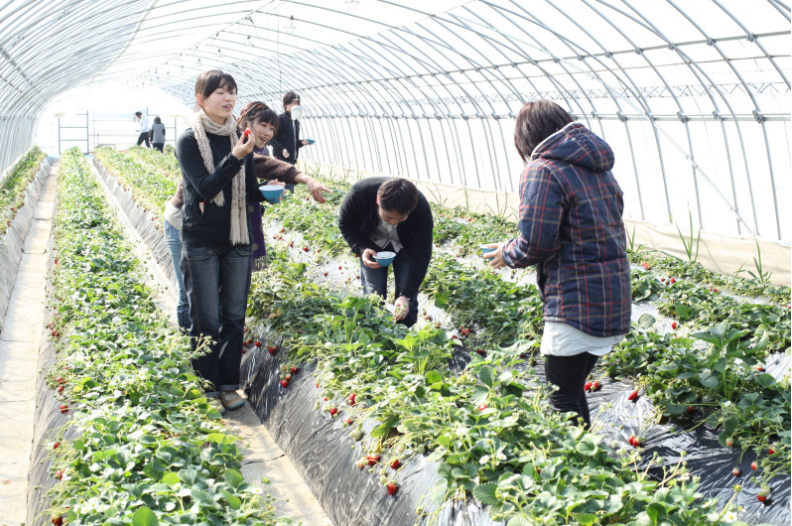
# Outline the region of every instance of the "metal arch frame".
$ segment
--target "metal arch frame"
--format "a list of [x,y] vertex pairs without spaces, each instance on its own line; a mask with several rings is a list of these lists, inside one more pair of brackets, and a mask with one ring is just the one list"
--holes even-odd
[[[418,172],[422,152],[427,175],[432,173],[423,136],[426,131],[433,135],[431,120],[436,119],[443,134],[433,144],[438,177],[444,177],[439,161],[444,151],[454,184],[453,151],[462,152],[463,130],[467,129],[467,135],[474,152],[474,165],[478,186],[482,184],[479,168],[479,144],[475,142],[471,120],[478,120],[486,139],[484,146],[490,157],[494,156],[492,182],[495,187],[503,187],[501,162],[510,163],[499,158],[493,126],[499,131],[504,153],[506,149],[503,126],[497,121],[504,116],[498,116],[493,104],[502,102],[508,106],[511,99],[521,100],[523,96],[512,81],[516,78],[504,67],[510,64],[497,64],[495,57],[516,55],[523,58],[558,89],[558,94],[582,110],[581,101],[586,100],[592,112],[581,111],[581,116],[588,122],[589,118],[596,119],[603,131],[602,121],[611,117],[597,110],[600,103],[595,99],[604,95],[614,101],[615,107],[621,108],[621,102],[627,102],[636,112],[638,117],[644,118],[651,124],[661,168],[666,157],[659,141],[659,135],[666,137],[691,163],[700,224],[704,221],[698,190],[697,172],[715,188],[737,217],[737,230],[741,233],[742,223],[751,231],[750,226],[740,217],[737,203],[734,171],[730,165],[734,159],[728,154],[729,170],[733,200],[726,198],[695,160],[689,120],[709,120],[720,123],[727,150],[729,139],[726,130],[725,120],[735,120],[734,128],[737,132],[748,183],[755,229],[760,230],[753,193],[751,168],[748,164],[745,139],[738,121],[742,119],[732,108],[728,93],[724,92],[719,84],[713,83],[702,66],[694,61],[681,49],[687,42],[670,42],[646,15],[642,14],[627,0],[621,0],[632,13],[619,12],[662,41],[681,58],[681,63],[668,65],[690,69],[715,109],[711,118],[700,116],[691,119],[682,113],[683,106],[667,79],[657,68],[650,57],[643,53],[643,62],[674,100],[680,121],[684,123],[688,142],[687,149],[682,148],[659,126],[648,93],[636,83],[627,69],[614,57],[631,50],[609,51],[597,41],[594,31],[588,36],[601,47],[617,67],[613,70],[600,55],[590,53],[571,39],[550,28],[540,19],[530,20],[555,36],[576,55],[568,59],[556,56],[539,45],[539,50],[560,66],[562,73],[554,73],[541,65],[546,61],[533,59],[520,41],[508,33],[497,31],[493,34],[477,29],[477,23],[462,16],[463,12],[472,15],[486,27],[491,22],[490,13],[508,19],[501,7],[487,0],[476,2],[489,7],[489,11],[474,10],[471,5],[463,4],[442,13],[432,14],[387,0],[376,0],[381,3],[422,14],[423,18],[398,27],[373,19],[334,9],[329,9],[352,19],[359,19],[382,26],[386,31],[365,36],[346,31],[351,40],[331,46],[320,46],[320,52],[309,52],[312,46],[320,43],[299,35],[279,44],[295,50],[294,54],[282,60],[291,67],[286,76],[295,82],[295,88],[315,93],[317,102],[316,111],[320,102],[336,114],[318,110],[314,116],[319,124],[327,129],[341,130],[346,137],[342,144],[347,148],[359,149],[364,164],[380,170],[410,170],[411,161]],[[149,25],[142,28],[136,16],[150,16],[148,20],[193,20],[190,9],[150,17],[160,7],[172,8],[179,4],[189,5],[189,0],[179,0],[166,6],[152,6],[146,2],[124,0],[85,10],[85,3],[73,1],[67,5],[68,16],[54,9],[36,17],[23,19],[25,12],[34,2],[29,2],[14,6],[11,14],[4,13],[6,21],[13,17],[12,24],[0,28],[0,55],[7,48],[22,65],[39,50],[45,49],[53,32],[31,34],[42,26],[67,19],[74,24],[67,30],[65,24],[54,32],[55,38],[63,38],[67,31],[79,33],[100,23],[105,26],[90,32],[90,37],[80,39],[66,38],[66,45],[60,46],[43,61],[38,61],[33,69],[22,69],[9,60],[0,65],[0,105],[3,109],[3,117],[18,116],[16,130],[31,134],[35,119],[29,116],[41,111],[44,105],[65,87],[86,77],[95,82],[112,81],[127,72],[133,72],[135,61],[143,58],[160,57],[163,53],[147,53],[139,48],[146,42],[164,41],[166,36],[157,34],[163,25]],[[755,94],[760,92],[744,79],[723,49],[697,26],[684,11],[671,0],[666,0],[683,16],[715,47],[722,61],[726,62],[744,92],[748,95],[755,107],[754,116],[762,127],[769,170],[770,185],[774,201],[778,238],[782,236],[776,192],[774,158],[771,152],[765,116],[760,111]],[[453,62],[470,64],[471,68],[444,68],[432,58],[434,52],[454,53],[441,38],[448,31],[467,37],[479,38],[488,51],[478,57],[454,55],[449,59]],[[187,52],[195,57],[206,57],[209,64],[216,63],[216,58],[206,48],[216,45],[223,50],[224,56],[243,59],[247,57],[239,50],[245,43],[223,38],[202,36],[193,53],[191,46]],[[745,34],[744,38],[755,44],[761,59],[767,60],[771,71],[775,70],[789,90],[788,76],[758,38],[717,0],[712,0]],[[184,86],[192,76],[182,72],[195,72],[201,68],[170,53],[171,57],[164,62],[177,71],[173,77],[182,84],[171,85],[165,89],[191,100],[191,91]],[[246,72],[244,60],[236,63],[238,74],[251,80],[256,79],[260,85],[274,92],[277,88],[272,77],[262,72]],[[607,90],[602,94],[591,94],[578,83],[580,74],[585,74],[601,83]],[[0,137],[5,145],[25,144],[23,140],[11,134],[9,126],[3,120],[0,124]],[[88,55],[86,60],[76,61],[63,60],[76,49],[86,50],[101,44],[101,49]],[[614,77],[624,89],[624,93],[611,87],[600,77],[595,64]],[[600,11],[591,6],[591,2],[599,3],[611,9],[619,9],[609,0],[579,0],[614,27]],[[381,142],[394,142],[404,146],[384,154],[370,149]],[[767,0],[783,18],[789,22],[789,7],[776,0]],[[617,114],[624,123],[632,157],[635,164],[635,154],[631,143],[633,135],[627,126],[628,116],[619,110]],[[168,39],[181,37],[196,29],[194,24],[186,28],[181,28],[168,32]],[[8,149],[4,147],[0,159],[0,167],[8,166],[9,155],[18,156],[13,147]],[[569,77],[580,88],[578,92],[568,89],[556,75]],[[565,12],[552,0],[545,2],[575,24],[576,19]],[[149,71],[138,81],[160,84],[160,79]],[[309,13],[326,8],[306,1],[289,3],[313,8]],[[336,61],[360,61],[360,66],[343,69]],[[511,65],[517,74],[523,74],[524,65],[512,60]],[[459,174],[463,177],[467,174],[461,165],[461,155],[455,155]],[[417,125],[417,133],[421,135],[421,141],[414,141],[411,120]],[[354,142],[354,137],[368,137],[369,145]],[[14,30],[19,27],[25,28],[24,39],[14,34]],[[459,85],[453,92],[450,86],[459,79],[470,86]],[[585,63],[586,71],[573,63],[575,58]],[[731,119],[720,114],[720,107],[726,107]],[[237,11],[246,14],[258,12],[265,7],[254,10],[249,9]],[[238,20],[217,32],[231,32],[226,28],[240,24]],[[637,48],[625,32],[621,32],[622,38]],[[641,208],[643,213],[640,184],[636,183]],[[531,75],[524,75],[529,86],[534,86]],[[396,64],[404,64],[396,74],[391,74]],[[333,149],[332,145],[321,143],[320,147],[329,151]],[[358,154],[350,155],[348,149],[346,158],[353,162]],[[313,16],[305,15],[304,23],[311,24]],[[267,13],[268,16],[287,18],[279,13]],[[0,13],[13,4],[6,1]],[[670,204],[666,188],[666,205],[670,212]],[[666,171],[663,166],[663,182],[666,186]],[[462,119],[466,124],[454,123],[453,119]],[[406,152],[409,141],[413,156]],[[46,6],[60,6],[51,0]],[[409,93],[413,100],[407,100],[403,94]],[[451,108],[458,109],[459,113],[455,115]],[[638,170],[633,167],[637,182]],[[510,0],[512,5],[519,5],[515,0]],[[216,28],[217,24],[202,26]],[[661,115],[662,120],[668,120],[668,116]],[[529,34],[515,23],[524,34]],[[639,104],[639,109],[633,104],[633,100]],[[145,2],[148,8],[140,9]],[[326,29],[339,30],[325,25]],[[727,39],[739,39],[731,35]],[[405,75],[404,70],[413,72]],[[407,123],[397,122],[400,118]]]

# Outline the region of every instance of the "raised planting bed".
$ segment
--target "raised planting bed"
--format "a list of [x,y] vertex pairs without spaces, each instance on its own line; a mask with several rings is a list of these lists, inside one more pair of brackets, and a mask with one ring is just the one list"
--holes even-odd
[[53,235],[55,254],[50,280],[51,338],[44,353],[48,389],[40,391],[29,503],[28,524],[111,525],[203,524],[214,525],[279,525],[287,522],[274,516],[270,500],[261,497],[261,488],[245,483],[239,471],[241,460],[235,437],[219,422],[219,413],[203,395],[203,387],[191,370],[189,346],[185,338],[166,325],[166,317],[156,309],[139,263],[135,260],[87,162],[75,148],[63,155],[59,183],[59,206]]
[[3,326],[23,251],[23,246],[32,222],[39,196],[50,171],[52,160],[36,147],[32,147],[9,171],[0,183],[0,333],[3,329]]

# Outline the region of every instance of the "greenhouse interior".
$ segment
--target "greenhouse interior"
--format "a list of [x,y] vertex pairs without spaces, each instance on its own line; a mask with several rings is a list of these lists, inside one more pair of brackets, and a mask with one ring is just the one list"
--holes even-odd
[[0,525],[596,526],[787,526],[792,520],[791,212],[790,139],[791,11],[786,0],[261,0],[147,0],[59,1],[3,0],[0,4],[0,481]]

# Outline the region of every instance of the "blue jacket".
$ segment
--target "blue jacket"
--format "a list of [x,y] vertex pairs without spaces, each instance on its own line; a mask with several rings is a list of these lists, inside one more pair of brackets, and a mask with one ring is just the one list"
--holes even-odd
[[503,254],[506,264],[513,267],[537,266],[537,282],[543,298],[545,320],[565,323],[594,336],[613,336],[629,332],[631,311],[630,268],[626,253],[626,233],[622,219],[623,207],[623,193],[611,172],[614,162],[613,152],[607,143],[579,123],[570,123],[537,146],[521,178],[520,195],[521,201],[519,223],[520,235],[504,246]]

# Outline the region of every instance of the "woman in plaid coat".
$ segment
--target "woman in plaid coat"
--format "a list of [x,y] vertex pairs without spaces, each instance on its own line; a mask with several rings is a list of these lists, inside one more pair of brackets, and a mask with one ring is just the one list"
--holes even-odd
[[537,266],[537,284],[543,299],[545,327],[540,349],[545,361],[546,380],[558,387],[550,396],[551,405],[559,412],[576,412],[588,428],[591,422],[583,384],[599,357],[605,354],[630,330],[631,303],[630,270],[626,252],[626,234],[622,219],[623,194],[611,171],[615,157],[608,144],[581,124],[574,122],[568,113],[552,101],[527,102],[516,119],[515,146],[527,165],[521,176],[519,226],[520,235],[485,255],[494,268]]

